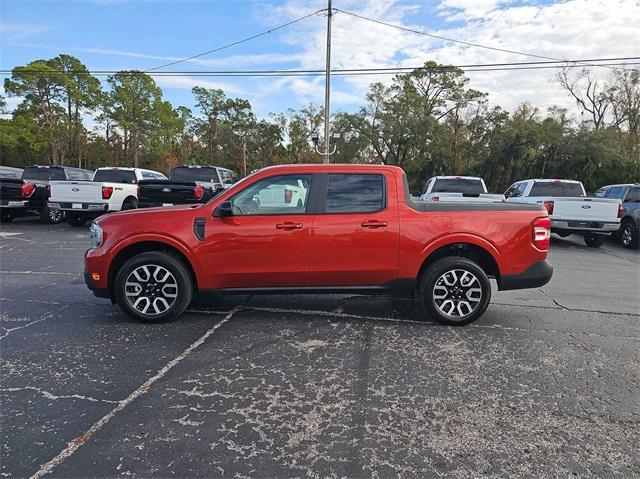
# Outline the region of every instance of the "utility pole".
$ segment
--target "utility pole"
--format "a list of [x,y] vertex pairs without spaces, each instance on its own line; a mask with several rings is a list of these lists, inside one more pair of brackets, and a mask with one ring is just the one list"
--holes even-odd
[[325,146],[323,156],[323,163],[329,163],[330,149],[330,81],[331,59],[331,33],[332,11],[332,0],[328,0],[327,15],[327,46],[326,55],[325,94],[324,117],[324,134]]

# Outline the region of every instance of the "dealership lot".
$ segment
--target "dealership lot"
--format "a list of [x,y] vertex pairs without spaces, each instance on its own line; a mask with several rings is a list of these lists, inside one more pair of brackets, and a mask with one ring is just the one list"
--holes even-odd
[[3,477],[25,477],[51,472],[55,477],[117,476],[121,475],[195,477],[392,476],[562,476],[627,477],[640,475],[640,316],[638,298],[640,283],[640,255],[611,242],[598,249],[587,248],[580,238],[554,239],[549,258],[556,270],[552,281],[542,289],[497,293],[484,318],[465,328],[449,328],[417,320],[418,306],[409,299],[353,296],[242,296],[197,301],[179,321],[155,325],[134,323],[107,300],[95,299],[83,284],[82,255],[88,244],[87,229],[63,225],[45,226],[26,218],[2,227],[0,238],[0,385]]

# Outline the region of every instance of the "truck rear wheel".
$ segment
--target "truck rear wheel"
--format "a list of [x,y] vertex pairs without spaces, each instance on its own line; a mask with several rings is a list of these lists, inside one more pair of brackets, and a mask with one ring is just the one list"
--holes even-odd
[[466,258],[452,256],[437,260],[424,271],[419,281],[418,290],[421,302],[427,314],[441,324],[458,326],[468,324],[478,319],[484,313],[490,301],[491,293],[491,288],[489,280],[485,272],[474,262]]
[[624,222],[622,227],[620,231],[620,239],[622,243],[625,248],[629,248],[638,249],[640,242],[640,233],[639,228],[634,225],[633,221],[628,220]]
[[47,224],[58,224],[65,220],[65,215],[63,211],[58,209],[52,209],[45,205],[39,212],[40,219],[42,223]]
[[193,284],[189,273],[181,261],[166,253],[160,252],[149,252],[136,255],[128,260],[117,273],[114,285],[114,295],[121,308],[129,315],[138,320],[146,322],[158,322],[175,318],[182,314],[191,302],[193,290]]
[[0,222],[3,223],[10,223],[15,218],[15,214],[11,210],[3,209],[1,210],[0,211]]
[[78,227],[83,226],[86,222],[88,218],[85,215],[77,213],[67,213],[66,216],[66,222],[72,226]]
[[133,198],[129,198],[124,201],[122,208],[123,212],[125,210],[137,209],[138,207],[138,203],[137,199]]
[[585,244],[590,247],[599,247],[605,243],[607,237],[605,235],[593,234],[585,234],[584,237]]

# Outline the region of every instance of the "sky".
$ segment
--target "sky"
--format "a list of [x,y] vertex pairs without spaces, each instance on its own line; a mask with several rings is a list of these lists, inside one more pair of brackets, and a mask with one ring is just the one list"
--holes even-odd
[[[0,70],[6,70],[33,61],[66,53],[77,57],[92,70],[149,69],[248,37],[326,7],[326,0],[85,0],[67,1],[45,0],[0,0]],[[334,8],[433,34],[494,47],[562,59],[640,57],[640,4],[635,0],[333,0]],[[337,11],[333,23],[332,68],[417,67],[429,59],[448,64],[471,64],[532,61],[536,58],[439,40],[372,23]],[[291,69],[323,69],[325,64],[326,18],[321,12],[296,24],[242,44],[167,68],[173,71]],[[270,112],[281,112],[313,102],[320,105],[324,102],[324,77],[234,78],[198,77],[185,73],[175,76],[154,78],[172,105],[193,107],[192,87],[222,88],[229,97],[248,98],[259,117],[267,117]],[[555,104],[576,112],[574,103],[553,79],[554,70],[469,72],[470,87],[489,93],[489,103],[512,110],[525,101],[543,110]],[[353,111],[363,104],[369,84],[375,81],[390,82],[391,76],[334,77],[332,81],[332,111]],[[612,74],[608,68],[592,68],[593,74],[604,80]],[[8,107],[14,107],[20,99],[9,98]]]

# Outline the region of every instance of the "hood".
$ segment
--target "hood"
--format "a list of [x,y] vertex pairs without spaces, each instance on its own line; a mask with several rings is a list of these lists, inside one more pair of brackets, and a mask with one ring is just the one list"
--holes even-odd
[[164,207],[142,208],[111,213],[98,217],[94,222],[100,225],[110,222],[115,221],[125,220],[129,222],[133,221],[142,223],[149,219],[154,219],[161,215],[165,218],[170,215],[187,215],[191,216],[191,213],[197,215],[199,210],[206,206],[205,204],[184,204]]

